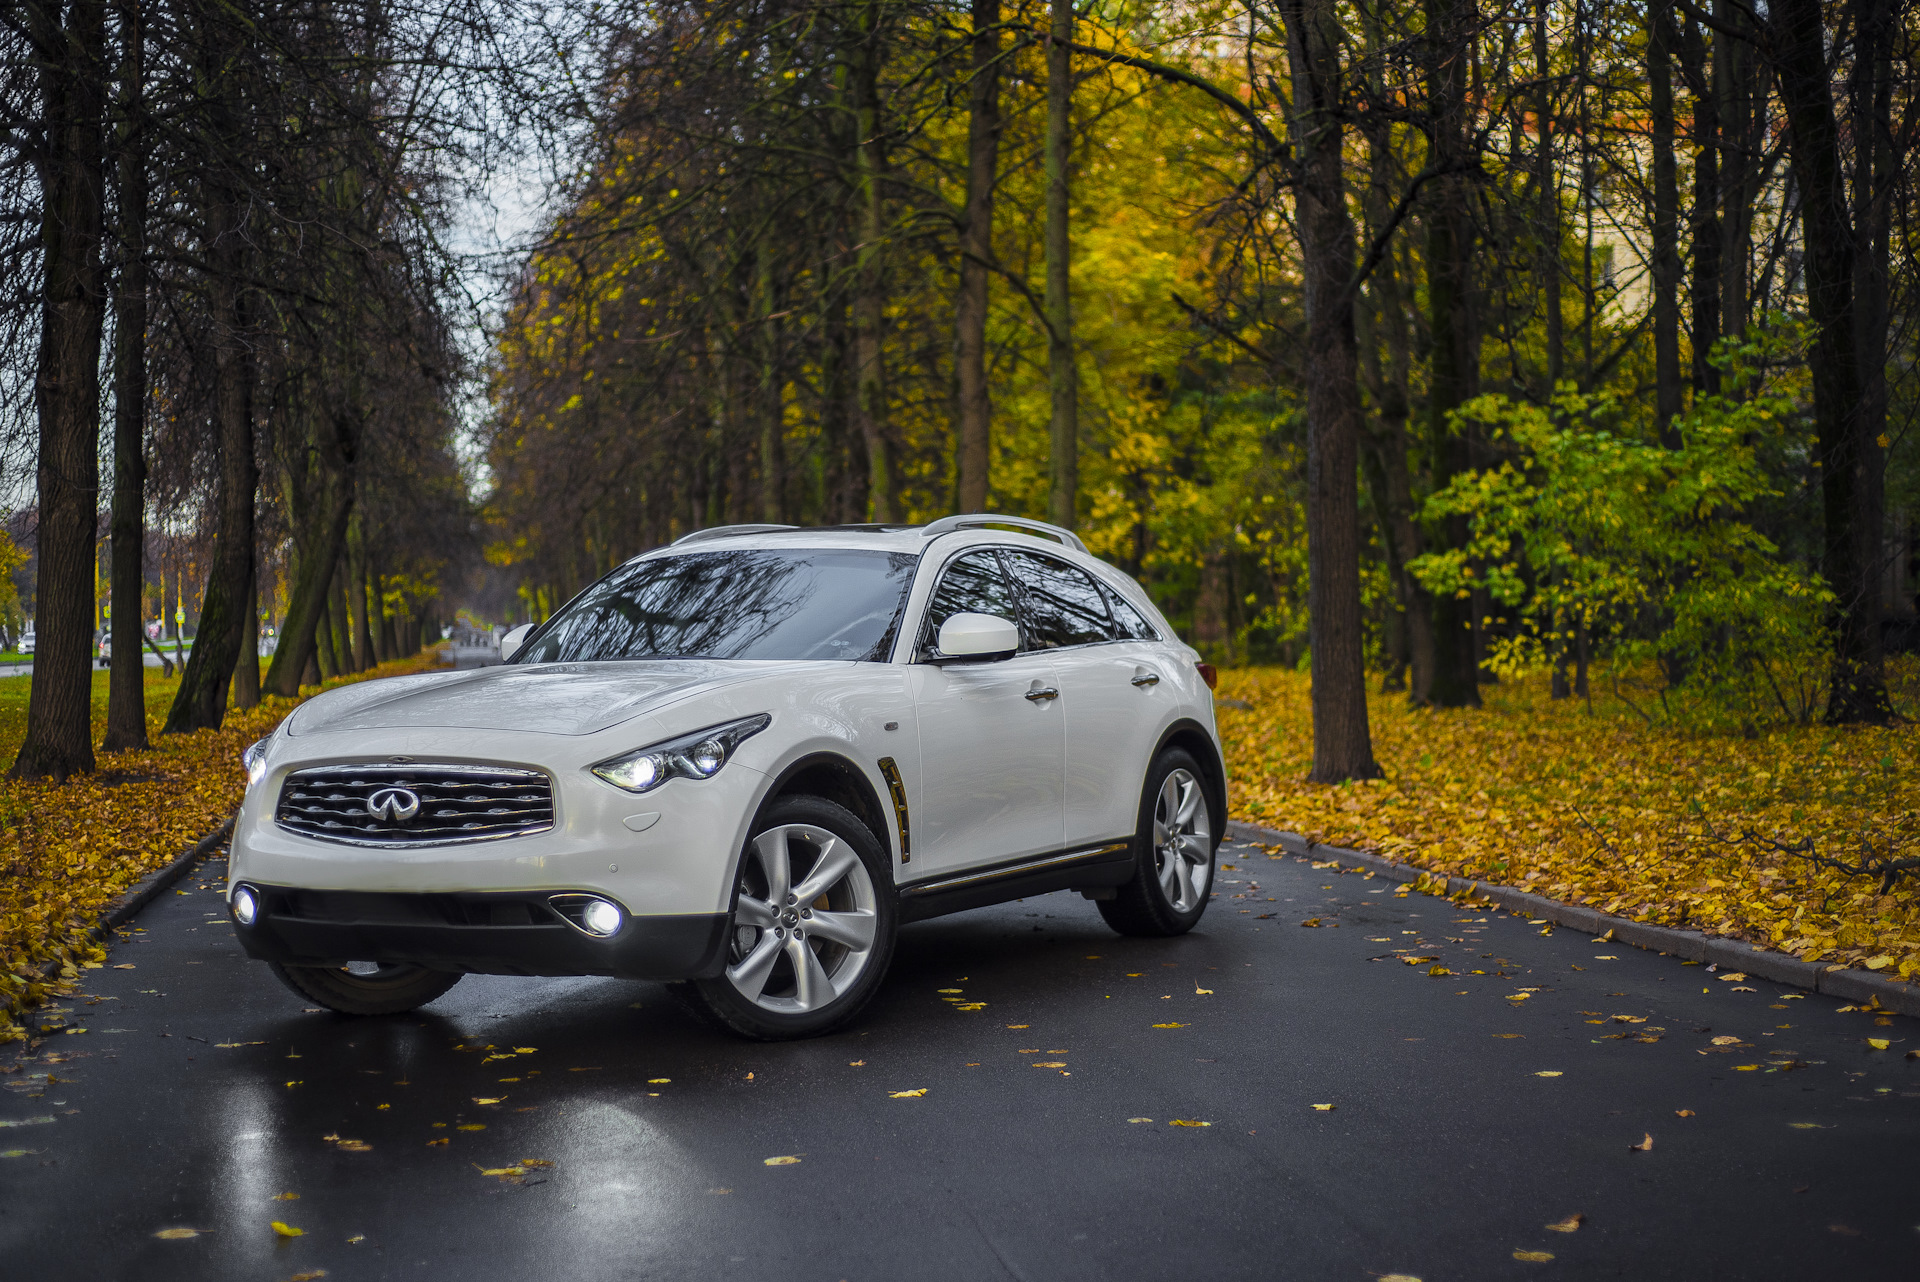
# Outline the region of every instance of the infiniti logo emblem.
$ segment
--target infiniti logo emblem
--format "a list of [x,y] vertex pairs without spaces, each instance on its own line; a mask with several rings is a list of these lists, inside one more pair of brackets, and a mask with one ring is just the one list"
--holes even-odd
[[368,799],[366,804],[367,812],[376,819],[403,823],[409,821],[418,813],[420,802],[418,795],[409,789],[400,787],[390,787],[377,790]]

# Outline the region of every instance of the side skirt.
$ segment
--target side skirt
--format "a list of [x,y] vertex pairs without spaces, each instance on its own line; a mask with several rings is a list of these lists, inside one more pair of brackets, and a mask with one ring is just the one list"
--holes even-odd
[[1025,858],[1005,864],[903,886],[900,891],[900,920],[905,923],[1060,890],[1119,886],[1132,877],[1136,867],[1131,839]]

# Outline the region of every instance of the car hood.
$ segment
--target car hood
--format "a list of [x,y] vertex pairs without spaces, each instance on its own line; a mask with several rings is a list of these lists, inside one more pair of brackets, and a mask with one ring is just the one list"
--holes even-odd
[[693,659],[494,666],[468,671],[376,680],[334,690],[305,703],[291,716],[287,731],[294,736],[360,730],[473,729],[571,735],[589,735],[694,695],[785,670],[846,665],[702,660]]

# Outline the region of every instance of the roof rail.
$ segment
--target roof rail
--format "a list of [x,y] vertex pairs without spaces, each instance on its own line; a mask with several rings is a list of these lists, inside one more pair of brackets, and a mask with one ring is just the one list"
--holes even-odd
[[923,537],[930,539],[959,530],[999,526],[1004,526],[1054,539],[1066,546],[1084,553],[1088,550],[1083,541],[1075,534],[1061,527],[1029,518],[987,513],[977,513],[944,517],[929,523],[922,528]]
[[718,538],[779,531],[794,530],[801,527],[786,524],[750,523],[711,527],[691,532],[674,541],[672,546]]

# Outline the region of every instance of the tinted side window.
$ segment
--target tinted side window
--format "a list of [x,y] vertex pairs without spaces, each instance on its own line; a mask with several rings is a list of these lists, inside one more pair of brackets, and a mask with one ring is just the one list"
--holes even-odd
[[1158,639],[1156,632],[1139,611],[1125,598],[1115,591],[1108,589],[1107,594],[1114,620],[1117,636],[1122,639],[1153,640]]
[[1019,615],[1015,591],[996,554],[991,550],[984,549],[963,554],[947,566],[928,603],[922,638],[923,647],[934,648],[940,627],[951,615],[958,613],[977,613],[995,615],[1018,623]]
[[1103,594],[1088,575],[1067,564],[1022,550],[1005,553],[1015,576],[1021,587],[1030,644],[1035,650],[1062,647],[1115,639]]

